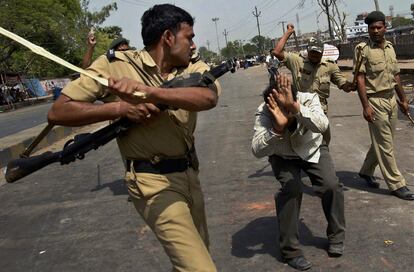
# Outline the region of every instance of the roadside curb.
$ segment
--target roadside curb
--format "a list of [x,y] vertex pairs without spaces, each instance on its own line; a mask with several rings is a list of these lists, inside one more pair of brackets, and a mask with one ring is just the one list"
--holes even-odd
[[[18,109],[24,107],[30,106],[47,102],[53,100],[53,95],[48,95],[46,96],[34,98],[30,98],[21,102],[18,102],[14,103],[14,109]],[[3,112],[9,112],[10,110],[7,105],[0,105],[0,113]]]
[[[37,135],[25,139],[20,142],[0,150],[0,168],[5,167],[10,160],[19,158],[19,154],[21,154],[30,144],[36,137]],[[79,127],[69,127],[57,126],[52,129],[48,134],[38,145],[34,150],[34,152],[39,149],[46,147],[71,134],[75,131],[79,129]]]

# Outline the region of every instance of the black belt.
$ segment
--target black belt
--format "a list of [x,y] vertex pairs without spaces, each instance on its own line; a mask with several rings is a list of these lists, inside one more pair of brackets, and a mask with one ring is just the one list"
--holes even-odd
[[190,167],[192,167],[190,161],[186,158],[181,158],[177,159],[164,159],[156,163],[146,160],[132,160],[126,159],[127,169],[128,173],[131,169],[131,162],[133,162],[133,166],[136,173],[144,173],[163,174],[167,174],[177,172],[181,172],[185,171]]

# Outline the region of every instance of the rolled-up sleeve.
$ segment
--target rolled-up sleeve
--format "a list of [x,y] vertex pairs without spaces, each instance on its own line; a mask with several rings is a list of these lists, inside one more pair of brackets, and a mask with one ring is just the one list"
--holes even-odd
[[[99,83],[93,79],[82,74],[79,78],[69,83],[62,91],[63,94],[76,101],[94,102],[97,98],[102,97],[104,93],[106,88]],[[100,56],[97,60],[92,63],[92,65],[87,68],[87,71],[98,76],[105,78],[109,78],[109,63],[106,56]]]

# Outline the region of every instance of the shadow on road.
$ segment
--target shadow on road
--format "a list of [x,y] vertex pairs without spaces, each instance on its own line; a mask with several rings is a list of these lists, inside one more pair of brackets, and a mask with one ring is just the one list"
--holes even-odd
[[[354,189],[382,195],[389,195],[390,193],[388,189],[380,188],[376,189],[368,187],[363,179],[359,177],[358,173],[356,172],[344,171],[337,171],[336,173],[338,177],[340,182],[344,184],[345,188],[350,188]],[[381,186],[383,186],[386,184],[383,182],[381,182]],[[378,181],[383,180],[378,178],[377,178]]]
[[[261,217],[254,220],[249,223],[232,236],[232,255],[241,258],[250,258],[257,254],[268,254],[275,258],[281,262],[283,261],[280,254],[278,238],[277,216],[273,216],[271,217]],[[299,227],[299,236],[301,245],[315,247],[321,249],[326,249],[329,241],[325,238],[315,236],[302,220],[300,220]]]
[[[274,176],[273,172],[270,167],[270,164],[268,163],[260,169],[256,170],[256,172],[252,174],[249,175],[248,178],[254,178],[266,176]],[[270,170],[266,171],[265,171],[268,166]]]
[[95,188],[91,189],[91,193],[92,192],[98,191],[103,189],[108,188],[112,191],[113,195],[128,195],[128,191],[123,178],[112,182],[102,184],[98,183],[98,184]]

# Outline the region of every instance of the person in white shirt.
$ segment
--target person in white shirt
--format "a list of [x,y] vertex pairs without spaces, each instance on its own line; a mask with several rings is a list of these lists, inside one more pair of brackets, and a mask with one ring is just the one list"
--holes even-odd
[[345,228],[344,201],[343,189],[336,176],[333,163],[327,145],[322,143],[322,133],[328,128],[329,122],[323,111],[317,94],[298,92],[296,101],[294,100],[291,89],[291,81],[284,75],[279,75],[277,79],[277,91],[269,86],[264,93],[265,102],[260,105],[256,113],[254,129],[254,135],[252,141],[252,153],[259,158],[268,156],[274,175],[281,185],[280,192],[275,194],[275,199],[279,229],[279,239],[282,256],[289,265],[298,270],[305,270],[311,267],[312,263],[305,258],[299,247],[298,231],[299,215],[303,191],[300,173],[302,169],[309,177],[314,191],[321,198],[323,210],[328,223],[326,232],[329,240],[328,254],[333,257],[340,257],[344,251]]

